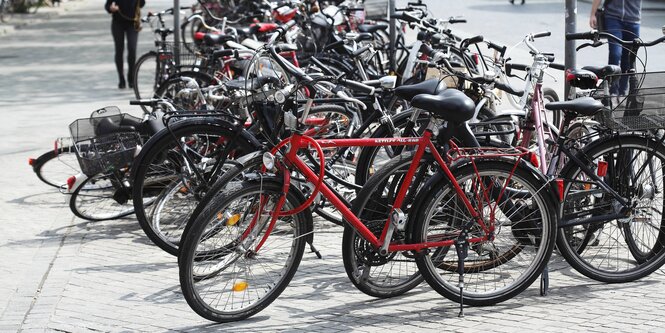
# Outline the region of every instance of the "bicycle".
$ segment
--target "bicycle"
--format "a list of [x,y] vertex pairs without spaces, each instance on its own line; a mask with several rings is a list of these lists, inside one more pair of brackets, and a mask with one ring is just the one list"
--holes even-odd
[[[315,140],[299,132],[300,125],[286,112],[286,127],[293,133],[263,156],[265,172],[247,178],[245,182],[222,193],[204,209],[184,237],[179,258],[181,286],[188,304],[200,315],[208,319],[223,322],[243,319],[255,314],[270,304],[284,289],[291,279],[303,254],[304,240],[311,232],[307,209],[318,193],[327,198],[342,215],[379,258],[387,258],[401,252],[414,256],[426,280],[441,294],[463,304],[486,305],[503,301],[519,293],[534,281],[551,253],[555,234],[552,198],[541,178],[523,160],[529,152],[513,150],[506,152],[494,150],[488,155],[462,149],[452,149],[456,161],[466,160],[477,169],[473,174],[482,178],[467,177],[471,184],[485,184],[489,186],[469,198],[456,179],[454,172],[462,169],[450,169],[442,154],[431,140],[437,127],[431,125],[420,138]],[[431,249],[440,256],[454,245],[460,255],[460,277],[464,272],[464,256],[469,252],[468,244],[479,244],[490,239],[496,223],[491,218],[485,223],[483,209],[489,201],[495,202],[494,209],[501,211],[497,201],[507,204],[510,200],[493,190],[492,183],[504,190],[509,183],[525,190],[521,197],[537,206],[542,217],[535,231],[522,230],[521,240],[532,239],[525,247],[537,248],[528,268],[504,288],[487,293],[476,290],[465,294],[462,287],[448,283],[431,268],[436,261],[423,250]],[[374,231],[344,204],[340,196],[324,182],[325,168],[321,167],[315,173],[298,155],[299,150],[313,147],[319,165],[325,165],[324,148],[363,145],[408,145],[417,147],[403,184],[380,233]],[[429,220],[416,220],[407,228],[402,205],[413,176],[427,147],[442,171],[440,178],[450,180],[449,191],[456,193],[473,219],[461,224],[452,234],[425,235]],[[450,121],[445,134],[454,128],[464,132],[467,139],[471,135],[464,123],[473,115],[474,105],[465,95],[451,89],[437,96],[420,96],[413,101],[414,106],[425,108],[433,117]],[[308,199],[296,187],[289,185],[292,171],[300,173],[315,186]],[[293,71],[299,82],[310,89],[326,89],[306,75]],[[262,266],[262,272],[244,274],[243,280],[238,280],[233,270],[248,272],[252,267],[236,267],[253,263]],[[207,302],[205,292],[214,289],[214,282],[221,279],[228,285],[214,291],[229,297],[216,294]],[[348,80],[341,83],[357,91],[370,91],[374,88]],[[392,239],[404,230],[413,230],[416,238]],[[218,309],[213,303],[222,298],[226,299],[230,309]],[[282,257],[276,260],[261,261],[268,251]],[[286,61],[271,49],[272,56],[281,64]],[[496,160],[490,157],[505,157],[508,161]],[[235,299],[233,292],[243,294]],[[247,300],[256,293],[257,299]],[[470,232],[471,226],[477,226],[474,232]],[[510,267],[503,261],[499,266]],[[235,204],[245,207],[229,208]],[[468,286],[475,287],[470,281]]]

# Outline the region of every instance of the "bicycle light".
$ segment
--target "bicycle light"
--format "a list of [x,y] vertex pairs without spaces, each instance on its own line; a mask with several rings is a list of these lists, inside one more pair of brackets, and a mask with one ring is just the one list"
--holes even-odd
[[274,168],[275,164],[275,156],[269,152],[265,152],[263,155],[262,159],[264,167],[267,169],[265,170],[271,170]]
[[605,177],[607,173],[608,166],[608,162],[601,160],[602,161],[598,161],[597,174],[600,177]]

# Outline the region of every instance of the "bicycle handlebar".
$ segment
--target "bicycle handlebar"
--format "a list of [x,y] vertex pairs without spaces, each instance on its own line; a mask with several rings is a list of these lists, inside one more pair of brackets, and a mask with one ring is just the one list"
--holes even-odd
[[572,33],[566,34],[566,40],[592,40],[596,41],[601,38],[605,38],[612,41],[622,45],[623,46],[627,46],[634,45],[638,47],[647,47],[655,45],[661,43],[665,42],[665,36],[649,42],[643,42],[639,40],[635,40],[629,41],[623,40],[611,34],[594,30],[588,32],[578,33]]
[[551,32],[547,31],[543,32],[537,33],[536,34],[532,34],[532,38],[536,39],[537,38],[547,37],[551,36]]

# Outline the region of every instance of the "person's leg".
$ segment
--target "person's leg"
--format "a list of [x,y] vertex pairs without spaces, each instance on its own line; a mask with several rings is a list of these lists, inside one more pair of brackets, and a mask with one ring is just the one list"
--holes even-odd
[[114,20],[113,19],[111,26],[112,35],[114,40],[115,52],[115,62],[118,75],[119,79],[119,88],[125,88],[125,81],[123,71],[123,64],[124,42],[124,33],[122,25]]
[[[605,16],[605,25],[607,33],[609,33],[619,38],[622,38],[622,26],[621,21],[615,18],[609,16]],[[611,41],[608,43],[609,51],[608,64],[615,65],[620,65],[621,61],[622,52],[622,48],[620,44]],[[613,95],[617,95],[619,91],[619,85],[615,82],[610,88],[610,93]]]
[[134,67],[136,58],[136,54],[138,35],[138,31],[134,28],[133,24],[129,24],[129,25],[126,31],[127,37],[128,59],[128,83],[130,88],[133,88],[133,81]]
[[[638,23],[622,22],[623,34],[623,40],[633,40],[639,37],[640,26]],[[623,49],[621,61],[621,68],[623,73],[626,73],[632,68],[631,63],[631,54],[630,49]],[[628,91],[628,76],[623,76],[619,83],[619,94],[627,95]]]

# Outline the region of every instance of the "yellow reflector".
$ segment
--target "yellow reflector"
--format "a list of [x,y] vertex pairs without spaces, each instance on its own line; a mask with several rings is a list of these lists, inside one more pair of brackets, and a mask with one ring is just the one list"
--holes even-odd
[[592,184],[588,183],[584,184],[585,191],[586,190],[590,190],[592,186]]
[[180,188],[179,191],[181,193],[186,194],[188,191],[187,187],[184,186]]
[[240,282],[238,282],[234,284],[233,289],[233,291],[238,292],[246,290],[248,286],[248,283],[244,281]]
[[236,224],[239,220],[240,218],[240,214],[236,214],[232,216],[228,219],[228,220],[226,224],[228,226],[232,226]]

